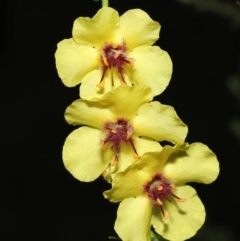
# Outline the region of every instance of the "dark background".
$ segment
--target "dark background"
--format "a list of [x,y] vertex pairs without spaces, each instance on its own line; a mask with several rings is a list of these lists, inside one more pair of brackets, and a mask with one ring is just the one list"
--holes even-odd
[[[0,241],[17,240],[36,241],[46,240],[61,241],[94,240],[98,241],[107,240],[108,235],[114,235],[113,227],[117,205],[109,202],[103,198],[102,192],[110,187],[101,178],[91,183],[82,183],[73,178],[64,168],[61,156],[62,146],[66,137],[74,128],[66,123],[63,116],[65,108],[74,100],[78,98],[78,87],[69,89],[63,85],[57,74],[54,56],[57,43],[65,38],[70,38],[73,21],[80,16],[93,16],[101,6],[101,3],[88,0],[43,0],[39,1],[25,0],[1,1],[0,12],[1,21],[0,70],[0,106],[1,110],[0,129]],[[240,117],[238,95],[240,67],[240,6],[233,1],[210,1],[206,6],[199,4],[207,1],[194,1],[189,5],[188,1],[162,0],[112,0],[109,4],[121,14],[129,9],[140,8],[146,11],[155,20],[160,22],[162,26],[160,38],[156,44],[168,52],[172,59],[174,67],[172,79],[168,88],[158,99],[162,103],[174,106],[179,116],[189,127],[188,142],[204,142],[217,154],[220,163],[221,173],[217,181],[210,185],[193,184],[206,207],[207,213],[206,224],[193,240],[216,241],[231,241],[238,240],[239,202],[239,147],[236,124],[232,125],[233,121]]]

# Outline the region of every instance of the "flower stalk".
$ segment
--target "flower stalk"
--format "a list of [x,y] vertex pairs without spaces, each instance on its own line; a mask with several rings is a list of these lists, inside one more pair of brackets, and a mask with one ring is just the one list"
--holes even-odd
[[[64,85],[68,87],[73,87],[80,84],[80,99],[75,100],[65,111],[65,120],[72,125],[81,125],[69,134],[64,143],[62,155],[65,167],[77,180],[84,182],[90,182],[102,176],[112,187],[103,193],[104,197],[112,202],[120,202],[114,229],[119,237],[109,236],[109,240],[138,241],[160,241],[164,240],[175,241],[182,241],[193,237],[204,223],[206,214],[204,206],[194,189],[187,183],[195,182],[208,184],[214,181],[219,173],[219,165],[216,155],[205,145],[201,143],[185,144],[188,127],[180,119],[172,106],[164,105],[157,101],[153,101],[154,97],[162,93],[168,85],[172,74],[172,62],[167,52],[153,45],[158,39],[161,25],[152,19],[147,13],[140,9],[132,9],[120,16],[115,9],[108,7],[110,0],[102,0],[102,7],[93,18],[85,17],[80,17],[75,20],[73,25],[72,38],[63,40],[59,43],[55,54],[57,71]],[[172,144],[164,145],[164,140]],[[134,23],[134,28],[130,23]]]
[[109,5],[109,1],[107,0],[102,0],[102,7],[108,7]]

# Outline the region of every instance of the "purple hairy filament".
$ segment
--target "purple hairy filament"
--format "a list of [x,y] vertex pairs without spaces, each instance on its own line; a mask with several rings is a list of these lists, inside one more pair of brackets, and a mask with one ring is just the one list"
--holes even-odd
[[174,193],[175,193],[177,189],[175,185],[168,179],[164,177],[161,173],[157,172],[153,177],[151,181],[143,185],[143,192],[145,192],[154,205],[158,205],[161,211],[162,215],[162,219],[163,221],[167,219],[169,215],[163,208],[164,204],[163,204],[165,200],[172,202],[173,198],[179,202],[185,202],[186,200],[187,199],[182,199],[175,195]]
[[105,44],[102,49],[101,57],[102,69],[102,76],[100,81],[98,85],[96,86],[101,88],[103,87],[105,83],[105,79],[104,78],[107,71],[109,68],[111,71],[111,78],[112,86],[114,86],[113,73],[113,68],[117,69],[122,85],[126,85],[126,82],[124,78],[124,65],[127,64],[131,67],[134,65],[133,59],[126,56],[127,46],[126,48],[126,43],[123,43],[123,44],[115,46],[111,44]]
[[107,134],[101,143],[101,146],[104,151],[105,147],[105,146],[108,142],[111,146],[110,145],[111,150],[115,153],[115,158],[112,164],[110,165],[114,166],[118,163],[119,159],[121,143],[129,143],[133,150],[133,156],[136,158],[140,157],[137,152],[135,147],[134,144],[132,136],[134,132],[134,131],[133,127],[129,124],[129,121],[123,118],[118,118],[116,122],[106,122],[103,127],[103,131]]

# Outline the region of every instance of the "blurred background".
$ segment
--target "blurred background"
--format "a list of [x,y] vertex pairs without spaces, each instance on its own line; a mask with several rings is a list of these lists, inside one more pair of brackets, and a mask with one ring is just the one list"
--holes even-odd
[[[113,224],[116,216],[117,204],[112,204],[103,198],[102,192],[110,187],[101,178],[91,183],[82,183],[73,178],[64,168],[61,155],[62,147],[66,137],[75,127],[69,125],[65,122],[63,114],[67,106],[78,97],[79,88],[66,88],[59,79],[55,66],[54,54],[56,50],[56,44],[64,38],[71,38],[73,21],[80,16],[92,17],[101,6],[101,2],[96,2],[89,0],[43,0],[39,1],[21,0],[5,0],[0,2],[1,33],[0,56],[0,104],[1,108],[0,129],[0,241],[6,241],[20,239],[27,241],[40,241],[44,240],[61,241],[76,241],[80,240],[107,241],[109,236],[114,236]],[[240,1],[226,0],[110,0],[110,6],[118,10],[120,15],[129,9],[141,8],[162,25],[159,42],[155,43],[168,52],[173,62],[173,75],[170,84],[164,93],[156,99],[163,103],[174,106],[179,116],[189,127],[188,143],[201,142],[207,145],[217,154],[221,169],[220,175],[216,182],[210,185],[193,184],[206,207],[207,215],[206,223],[191,241],[236,241],[240,239],[238,224],[240,215],[239,210],[240,197],[238,193],[239,176],[240,122]]]

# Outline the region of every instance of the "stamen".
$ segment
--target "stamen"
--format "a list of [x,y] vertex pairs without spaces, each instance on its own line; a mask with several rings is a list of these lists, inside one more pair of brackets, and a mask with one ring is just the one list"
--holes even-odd
[[164,216],[163,216],[162,220],[165,221],[167,220],[169,216],[168,212],[164,212]]
[[180,198],[174,194],[172,193],[170,194],[174,197],[175,197],[178,202],[184,202],[188,199],[184,199]]
[[167,201],[171,203],[174,199],[178,202],[184,202],[187,200],[185,199],[180,198],[174,194],[177,190],[176,186],[172,183],[172,181],[163,176],[163,174],[159,172],[157,172],[152,178],[152,180],[143,185],[143,190],[147,195],[152,202],[153,204],[158,205],[159,208],[162,214],[162,220],[164,221],[169,218],[167,217],[169,216],[168,212],[165,212],[164,209],[165,202]]
[[137,152],[135,148],[133,143],[133,139],[130,137],[133,135],[134,131],[133,127],[130,125],[129,121],[123,118],[119,118],[114,122],[106,122],[103,127],[103,131],[107,134],[103,140],[102,138],[101,147],[104,151],[105,147],[105,143],[109,143],[111,149],[115,155],[115,159],[112,163],[111,165],[114,166],[118,163],[120,154],[121,143],[130,143],[131,146],[134,152],[133,155],[136,159],[140,157]]
[[157,190],[160,191],[163,189],[163,186],[161,185],[157,187]]
[[121,53],[117,52],[114,54],[114,58],[117,59]]
[[168,212],[165,212],[163,208],[163,204],[160,199],[156,198],[158,199],[156,200],[158,205],[160,206],[161,211],[163,215],[163,216],[162,220],[165,221],[168,217],[169,216]]
[[105,66],[109,66],[109,62],[108,64],[107,59],[106,57],[103,57],[103,61],[105,65]]
[[183,199],[177,198],[177,201],[180,202],[184,202],[188,199]]
[[119,160],[118,158],[118,154],[117,156],[116,154],[115,159],[111,164],[111,166],[116,166]]
[[101,143],[101,149],[104,150],[105,150],[105,142],[103,140]]
[[[106,73],[103,73],[109,69],[113,72],[113,69],[117,71],[120,77],[121,82],[122,86],[127,84],[124,78],[125,68],[126,66],[127,68],[127,63],[131,69],[134,65],[134,60],[133,58],[129,58],[127,52],[127,47],[125,42],[121,43],[123,44],[119,44],[115,45],[111,43],[106,43],[102,48],[102,50],[100,55],[102,67],[103,75]],[[112,84],[112,86],[114,86],[113,75],[111,72]],[[102,85],[98,83],[98,87],[102,87],[104,83]]]
[[134,151],[133,156],[135,158],[139,158],[142,156],[138,155],[138,154],[135,147],[131,138],[128,139]]
[[141,156],[134,152],[133,154],[132,154],[134,158],[140,158]]
[[127,84],[123,76],[123,75],[119,69],[118,69],[121,79],[122,85],[127,85]]
[[169,185],[171,188],[172,189],[175,191],[177,190],[175,185],[172,184]]
[[105,80],[102,80],[99,84],[95,85],[100,88],[104,87],[105,83]]
[[131,134],[129,133],[131,132],[127,131],[127,135],[126,139],[128,140],[129,139]]
[[99,84],[96,85],[97,87],[102,88],[104,86],[105,82],[104,77],[107,69],[105,66],[103,69],[103,73],[100,81]]
[[157,203],[159,206],[163,206],[163,203],[159,200],[161,199],[157,199]]
[[134,61],[132,59],[128,59],[126,62],[129,64],[131,68],[134,66]]
[[113,69],[111,65],[111,82],[113,87],[114,87],[114,83],[113,74]]

